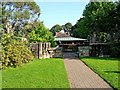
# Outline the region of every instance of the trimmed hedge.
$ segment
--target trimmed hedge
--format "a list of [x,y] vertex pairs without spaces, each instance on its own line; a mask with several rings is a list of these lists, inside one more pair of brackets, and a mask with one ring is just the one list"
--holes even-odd
[[18,41],[18,38],[12,35],[11,35],[6,34],[2,35],[2,68],[11,67],[16,67],[22,64],[22,63],[26,63],[32,60],[33,60],[34,57],[33,56],[29,48],[24,44],[27,44],[23,42],[19,39]]

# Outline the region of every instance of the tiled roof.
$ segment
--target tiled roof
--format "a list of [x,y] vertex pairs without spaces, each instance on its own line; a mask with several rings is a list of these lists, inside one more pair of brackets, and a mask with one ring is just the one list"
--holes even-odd
[[60,38],[65,37],[69,37],[69,35],[65,32],[56,32],[56,36],[54,37],[59,37]]

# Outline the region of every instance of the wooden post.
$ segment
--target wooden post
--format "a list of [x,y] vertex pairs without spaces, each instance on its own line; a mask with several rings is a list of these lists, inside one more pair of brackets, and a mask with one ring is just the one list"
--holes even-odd
[[47,58],[50,58],[50,54],[48,52],[49,47],[49,43],[47,43]]
[[48,53],[47,48],[48,50],[47,42],[45,43],[46,45],[46,57],[44,58],[48,58]]
[[39,43],[39,59],[43,58],[42,57],[42,43]]

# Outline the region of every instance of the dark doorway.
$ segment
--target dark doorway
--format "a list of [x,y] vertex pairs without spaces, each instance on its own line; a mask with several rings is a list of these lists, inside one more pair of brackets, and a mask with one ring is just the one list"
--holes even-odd
[[66,44],[62,45],[62,48],[63,52],[77,52],[78,51],[78,47],[79,46],[70,44],[68,45],[69,44],[65,45]]
[[66,58],[71,58],[72,59],[80,57],[79,56],[77,52],[63,52],[63,57]]

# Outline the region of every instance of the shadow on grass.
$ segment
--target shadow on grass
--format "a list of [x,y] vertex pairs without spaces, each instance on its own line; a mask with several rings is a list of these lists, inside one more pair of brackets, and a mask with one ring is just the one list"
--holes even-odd
[[103,60],[107,60],[116,61],[120,61],[120,58],[116,58],[108,57],[93,57],[88,56],[84,57],[80,57],[80,59],[92,59]]
[[115,73],[120,74],[120,71],[105,71],[103,72],[110,73]]

